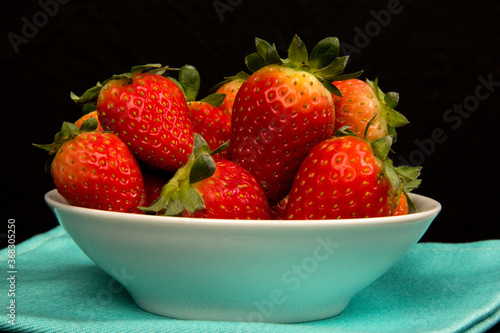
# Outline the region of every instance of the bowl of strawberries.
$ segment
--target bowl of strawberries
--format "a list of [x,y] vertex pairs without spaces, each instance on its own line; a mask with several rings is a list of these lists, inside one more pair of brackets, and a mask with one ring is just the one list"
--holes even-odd
[[[244,60],[251,74],[243,72],[227,78],[215,87],[216,93],[197,100],[200,81],[198,70],[188,65],[176,69],[154,64],[133,67],[130,72],[112,76],[78,96],[72,93],[72,99],[88,113],[74,123],[64,122],[53,143],[37,146],[48,151],[50,156],[47,166],[57,188],[45,194],[45,200],[61,225],[85,254],[107,273],[123,285],[140,308],[159,315],[184,319],[288,323],[318,320],[338,315],[348,305],[353,296],[389,270],[424,234],[442,207],[436,200],[410,192],[419,186],[421,168],[407,165],[395,166],[390,158],[397,128],[409,121],[395,109],[400,95],[381,91],[378,80],[359,80],[361,73],[343,74],[348,57],[339,56],[338,38],[324,38],[309,53],[303,43],[296,35],[290,45],[287,59],[280,58],[274,45],[256,38],[257,51]],[[163,75],[176,70],[179,78]]]

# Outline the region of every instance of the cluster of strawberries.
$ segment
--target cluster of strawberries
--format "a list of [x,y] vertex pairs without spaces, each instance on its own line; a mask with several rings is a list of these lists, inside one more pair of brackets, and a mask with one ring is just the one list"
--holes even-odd
[[[326,38],[320,41],[309,54],[303,42],[296,35],[289,46],[287,59],[282,59],[274,46],[261,39],[256,39],[257,52],[247,55],[245,62],[251,74],[240,72],[214,87],[215,93],[197,101],[200,79],[197,69],[188,65],[175,69],[155,64],[133,67],[130,72],[113,76],[78,96],[72,93],[72,99],[83,108],[85,115],[74,123],[65,122],[52,144],[38,146],[48,151],[52,158],[48,164],[58,192],[72,205],[112,211],[194,217],[236,219],[329,219],[373,217],[406,214],[412,204],[407,194],[419,185],[420,168],[407,166],[394,167],[388,155],[396,138],[395,128],[407,124],[406,118],[394,109],[398,102],[398,93],[383,93],[376,81],[358,79],[362,72],[343,74],[348,58],[340,55],[338,38]],[[179,75],[175,78],[163,74],[174,71]]]

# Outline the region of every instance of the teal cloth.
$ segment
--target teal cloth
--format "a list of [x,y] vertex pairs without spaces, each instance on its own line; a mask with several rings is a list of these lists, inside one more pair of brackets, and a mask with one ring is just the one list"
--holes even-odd
[[[500,240],[494,240],[462,244],[418,243],[389,271],[367,288],[356,295],[343,313],[338,316],[320,321],[296,324],[241,323],[179,320],[153,315],[138,308],[124,289],[83,254],[60,226],[34,237],[16,246],[15,301],[15,325],[8,323],[7,308],[11,297],[7,297],[10,285],[3,276],[0,288],[3,313],[0,317],[0,329],[5,331],[54,332],[284,332],[461,332],[484,332],[500,321]],[[0,265],[4,277],[8,270],[8,248],[0,251]]]

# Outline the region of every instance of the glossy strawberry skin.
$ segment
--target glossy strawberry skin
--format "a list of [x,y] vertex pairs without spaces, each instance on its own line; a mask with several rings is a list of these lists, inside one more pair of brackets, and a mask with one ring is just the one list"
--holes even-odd
[[[220,108],[215,107],[207,103],[198,101],[187,102],[188,108],[195,132],[200,134],[207,142],[211,150],[214,150],[226,142],[230,140],[231,134],[231,120],[229,116],[221,111]],[[216,154],[213,158],[228,158],[228,153],[227,149]]]
[[335,116],[331,95],[312,74],[276,65],[271,65],[258,70],[247,79],[238,92],[234,106],[232,118],[232,132],[230,148],[231,159],[252,173],[264,189],[271,205],[275,204],[287,195],[294,176],[302,161],[312,147],[333,135]]
[[285,219],[343,219],[387,216],[392,215],[399,200],[399,195],[383,172],[380,160],[374,156],[370,146],[366,141],[354,136],[332,138],[321,143],[314,148],[306,158],[296,176],[290,194]]
[[343,81],[334,81],[333,83],[341,92],[343,97],[333,96],[335,106],[336,118],[336,123],[335,128],[338,129],[344,126],[349,126],[351,130],[359,136],[363,137],[366,128],[370,120],[376,115],[378,116],[373,120],[367,133],[366,139],[370,141],[374,141],[388,135],[387,123],[384,117],[381,104],[372,88],[369,84],[364,81],[357,79],[350,79]]
[[137,73],[132,75],[132,79],[130,83],[125,79],[110,80],[101,90],[98,97],[97,108],[100,122],[105,130],[113,131],[126,143],[137,158],[152,166],[168,171],[174,171],[186,163],[192,150],[194,130],[189,116],[185,99],[181,91],[174,82],[160,75],[145,73]]
[[240,166],[230,161],[224,160],[220,160],[216,162],[216,169],[214,174],[210,177],[192,185],[201,195],[205,205],[205,209],[199,210],[192,213],[184,210],[183,215],[185,217],[210,218],[227,219],[250,219],[254,220],[263,219],[270,220],[270,208],[264,192],[253,176],[247,171]]
[[51,174],[59,193],[72,205],[103,210],[134,213],[140,213],[137,207],[146,203],[143,177],[136,160],[126,145],[114,133],[89,132],[80,134],[74,138],[64,143],[58,150],[51,164]]

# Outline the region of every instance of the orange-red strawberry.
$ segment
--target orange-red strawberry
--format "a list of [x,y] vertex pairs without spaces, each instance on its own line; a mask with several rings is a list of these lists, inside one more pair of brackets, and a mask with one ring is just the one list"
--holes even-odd
[[409,206],[408,201],[406,195],[403,194],[402,193],[397,207],[393,215],[404,215],[408,214],[409,210]]
[[82,97],[72,96],[78,104],[93,102],[97,96],[97,109],[100,123],[105,130],[114,132],[123,140],[138,159],[157,168],[168,171],[174,171],[186,163],[192,150],[194,129],[190,120],[184,95],[175,82],[161,75],[166,70],[158,65],[134,66],[130,73],[116,75],[84,93]]
[[240,72],[234,76],[226,77],[225,80],[215,87],[213,88],[216,89],[215,93],[221,94],[225,94],[226,97],[219,107],[219,108],[231,118],[234,102],[237,94],[241,86],[248,77],[249,75],[244,72]]
[[125,144],[114,134],[94,130],[97,123],[94,118],[93,128],[88,128],[89,121],[84,122],[79,129],[76,125],[69,123],[64,123],[61,130],[56,136],[53,144],[45,145],[36,145],[47,150],[54,157],[50,165],[50,171],[58,192],[72,205],[97,209],[124,212],[137,213],[141,212],[137,207],[145,204],[146,200],[142,173],[133,155]]
[[329,80],[337,77],[344,69],[347,57],[338,57],[338,39],[326,39],[319,42],[308,58],[306,47],[296,35],[288,50],[289,59],[280,59],[275,47],[260,39],[256,40],[257,52],[248,56],[246,62],[249,69],[254,72],[241,86],[234,102],[232,118],[232,132],[229,150],[232,160],[239,164],[252,173],[264,189],[271,205],[278,203],[288,193],[294,176],[302,161],[312,147],[334,134],[335,114],[330,89],[338,93]]
[[74,122],[75,125],[79,127],[83,124],[83,122],[90,118],[94,118],[98,121],[97,128],[95,129],[102,131],[104,130],[98,120],[98,116],[97,111],[93,111],[84,115]]
[[370,141],[374,141],[388,135],[396,136],[395,128],[409,123],[406,118],[394,109],[398,102],[400,96],[396,93],[392,92],[384,94],[378,86],[378,80],[372,81],[368,80],[364,81],[357,79],[350,79],[342,81],[334,81],[333,83],[341,92],[342,96],[333,95],[336,115],[336,130],[345,126],[358,135],[362,137],[369,122],[371,126],[367,129],[366,138]]
[[264,192],[253,176],[249,172],[233,162],[219,159],[216,163],[211,156],[217,151],[211,151],[207,143],[200,135],[196,133],[193,152],[188,163],[177,171],[173,177],[162,189],[159,199],[148,207],[141,207],[145,212],[167,215],[179,215],[189,217],[215,218],[226,219],[270,219],[270,207]]

